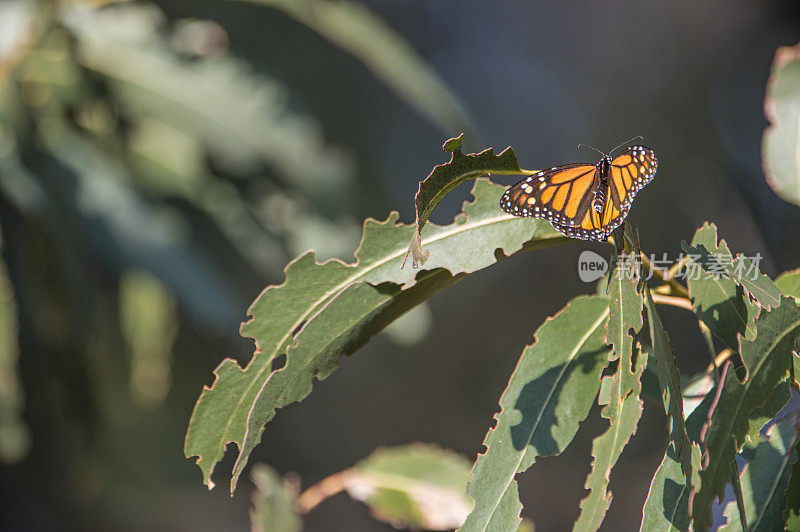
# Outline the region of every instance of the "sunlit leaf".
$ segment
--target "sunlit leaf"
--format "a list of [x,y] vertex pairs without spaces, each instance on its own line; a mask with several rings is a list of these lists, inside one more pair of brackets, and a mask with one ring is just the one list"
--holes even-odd
[[[711,505],[714,498],[724,496],[724,489],[728,482],[730,471],[729,465],[734,456],[747,440],[755,438],[762,427],[751,419],[756,411],[765,405],[772,396],[776,386],[789,376],[792,352],[800,348],[800,310],[791,298],[784,297],[780,305],[762,312],[755,323],[759,334],[752,340],[742,338],[739,351],[747,371],[747,378],[741,383],[733,370],[728,371],[722,386],[719,402],[713,412],[712,421],[704,442],[704,466],[700,473],[701,482],[694,499],[692,513],[696,529],[704,529],[711,525]],[[776,402],[769,412],[759,411],[756,416],[761,420],[774,416],[782,405]]]
[[[718,248],[713,244],[710,249],[704,242],[683,248],[692,255],[692,260],[710,275],[715,276],[728,276],[744,289],[747,294],[763,308],[770,308],[779,304],[781,293],[770,278],[759,271],[757,263],[753,263],[748,257],[740,254],[734,259],[730,260],[730,252]],[[721,241],[720,248],[725,243]]]
[[294,508],[294,504],[299,486],[297,482],[282,479],[275,470],[264,464],[259,463],[252,468],[251,478],[256,488],[253,494],[253,508],[250,514],[252,532],[301,532],[303,523]]
[[764,133],[762,143],[762,158],[764,171],[770,186],[784,200],[800,206],[800,137],[798,133],[798,124],[800,120],[800,45],[779,47],[775,54],[767,87],[765,102],[765,114],[770,123]]
[[398,528],[434,530],[451,530],[461,525],[472,507],[472,502],[464,490],[470,476],[470,463],[465,457],[434,445],[418,444],[379,449],[347,471],[345,479],[345,488],[350,496],[370,506],[373,516]]
[[669,417],[670,423],[670,439],[675,445],[675,451],[682,464],[684,474],[689,481],[692,475],[691,466],[691,445],[687,435],[684,419],[683,397],[680,382],[680,374],[667,333],[664,329],[656,307],[649,290],[645,290],[645,303],[647,310],[651,349],[648,353],[649,367],[654,370],[659,380],[665,411]]
[[[768,439],[758,444],[754,451],[754,456],[743,469],[740,481],[747,520],[747,530],[754,532],[760,531],[767,532],[784,529],[783,515],[786,504],[785,494],[791,470],[791,462],[797,437],[796,416],[789,416],[768,428],[767,435]],[[728,523],[719,529],[728,532],[743,530],[735,500],[726,505],[724,514],[728,519]]]
[[687,418],[693,412],[712,388],[714,388],[714,373],[707,370],[689,377],[681,376],[681,387],[683,399],[683,406],[684,414]]
[[797,269],[781,273],[774,281],[775,285],[779,288],[783,295],[791,296],[796,299],[800,299],[800,269]]
[[585,486],[591,492],[581,501],[579,517],[575,524],[574,531],[598,530],[611,502],[611,494],[608,490],[611,472],[629,439],[635,432],[643,407],[641,397],[641,376],[647,364],[648,355],[644,352],[635,353],[633,336],[643,327],[643,296],[637,289],[639,278],[634,261],[630,258],[619,263],[612,273],[609,294],[611,300],[609,317],[606,326],[606,342],[614,346],[610,359],[618,361],[616,373],[603,377],[597,403],[602,405],[601,415],[609,421],[609,428],[602,434],[594,439],[592,450],[593,462]]
[[451,191],[461,183],[488,173],[499,174],[516,174],[521,173],[515,154],[510,147],[495,156],[491,148],[476,154],[462,154],[461,150],[463,134],[458,137],[450,139],[444,144],[443,150],[451,152],[451,160],[444,164],[437,165],[427,177],[419,183],[419,189],[415,196],[416,220],[416,229],[409,248],[414,268],[419,263],[425,263],[432,250],[423,250],[420,240],[420,234],[435,206]]
[[462,103],[435,70],[420,57],[405,39],[363,4],[348,0],[242,0],[276,8],[309,27],[359,60],[391,89],[398,93],[406,102],[448,133],[472,129]]
[[[710,275],[693,261],[687,271],[687,283],[695,313],[717,337],[721,339],[732,349],[738,349],[738,333],[751,340],[755,335],[754,321],[759,312],[759,306],[749,298],[733,279],[726,275]],[[696,232],[690,246],[686,246],[684,249],[703,247],[710,253],[714,253],[726,260],[733,260],[729,248],[724,240],[717,241],[717,227],[713,224],[705,223]],[[700,256],[698,251],[695,255]]]
[[[505,188],[480,179],[472,190],[476,201],[465,203],[464,210],[450,226],[428,225],[423,234],[423,242],[437,251],[435,260],[421,273],[399,269],[414,226],[397,223],[398,213],[393,213],[384,221],[366,220],[355,263],[347,264],[334,260],[318,264],[313,252],[300,256],[287,266],[285,283],[265,289],[248,311],[252,318],[242,326],[242,335],[256,339],[256,353],[245,369],[228,358],[215,370],[216,378],[211,388],[206,388],[197,402],[187,434],[185,452],[187,456],[197,456],[206,482],[212,487],[211,474],[229,442],[236,442],[240,451],[233,473],[232,490],[252,450],[260,440],[265,424],[273,418],[277,410],[310,394],[314,378],[323,379],[336,369],[341,356],[351,354],[403,313],[464,276],[493,264],[501,256],[566,242],[565,238],[548,226],[531,220],[512,217],[501,212],[497,205]],[[273,360],[285,353],[287,357],[285,366],[272,372]]]
[[521,506],[515,475],[528,469],[538,457],[560,454],[573,439],[581,423],[589,413],[599,389],[601,372],[608,363],[609,350],[603,340],[608,313],[608,298],[581,296],[571,301],[562,311],[544,322],[535,334],[533,344],[525,348],[500,400],[500,412],[495,415],[496,425],[489,430],[484,441],[486,452],[478,456],[473,469],[473,478],[467,490],[476,505],[464,525],[462,531],[512,530],[519,526]]

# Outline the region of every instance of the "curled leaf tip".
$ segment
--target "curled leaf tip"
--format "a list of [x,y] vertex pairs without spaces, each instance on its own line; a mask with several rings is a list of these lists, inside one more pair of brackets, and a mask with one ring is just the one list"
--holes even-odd
[[417,229],[412,236],[410,243],[402,264],[400,269],[403,269],[406,263],[409,253],[412,257],[412,268],[416,269],[418,267],[424,264],[430,256],[430,251],[422,249],[420,232]]

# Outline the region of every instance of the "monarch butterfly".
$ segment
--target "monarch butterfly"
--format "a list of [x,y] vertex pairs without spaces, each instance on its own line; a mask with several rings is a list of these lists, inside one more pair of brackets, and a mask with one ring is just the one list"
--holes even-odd
[[500,200],[500,206],[506,212],[515,216],[542,218],[547,220],[564,235],[573,238],[603,242],[626,218],[636,193],[654,178],[657,167],[657,159],[652,149],[638,144],[628,147],[614,158],[602,152],[603,158],[596,164],[574,163],[554,167],[529,176],[509,188]]

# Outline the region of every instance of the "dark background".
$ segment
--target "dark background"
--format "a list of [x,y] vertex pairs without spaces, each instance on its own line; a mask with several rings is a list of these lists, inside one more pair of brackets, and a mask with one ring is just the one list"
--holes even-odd
[[[580,141],[607,150],[637,134],[656,151],[660,162],[656,179],[638,196],[629,218],[639,228],[643,250],[675,258],[703,220],[714,221],[734,252],[763,255],[762,269],[771,276],[800,264],[799,210],[775,197],[764,180],[760,158],[764,92],[775,48],[798,42],[800,13],[795,2],[738,0],[653,2],[627,1],[502,2],[369,0],[364,3],[400,32],[461,98],[476,133],[466,138],[469,149],[514,147],[523,168],[537,168],[598,158],[594,152],[575,148]],[[69,371],[73,354],[67,345],[42,345],[37,307],[27,304],[23,256],[33,243],[24,236],[24,216],[5,203],[0,215],[5,241],[4,255],[20,301],[20,366],[33,445],[26,460],[2,469],[0,524],[9,529],[247,529],[250,483],[245,480],[232,500],[226,492],[231,455],[217,469],[218,488],[208,493],[197,468],[182,455],[183,435],[196,397],[224,355],[248,361],[253,344],[236,336],[236,324],[264,285],[281,282],[281,274],[227,276],[221,281],[234,303],[212,320],[200,320],[186,297],[178,297],[181,321],[172,361],[173,383],[166,401],[153,412],[120,405],[110,422],[96,405],[105,401],[97,385],[81,392],[81,377],[54,392],[40,379],[43,366],[54,376]],[[595,289],[577,278],[577,256],[586,248],[608,255],[608,247],[576,241],[573,245],[522,255],[478,273],[430,300],[431,330],[418,344],[401,345],[382,334],[350,358],[308,398],[279,412],[249,461],[269,463],[281,472],[298,471],[305,487],[355,463],[376,447],[417,441],[434,442],[475,458],[517,357],[544,318],[557,312],[572,297]],[[345,209],[354,219],[385,218],[390,210],[399,210],[404,221],[413,221],[413,196],[419,180],[446,158],[440,144],[459,133],[431,123],[380,82],[361,63],[304,26],[271,8],[238,2],[174,2],[158,2],[170,21],[191,17],[215,20],[228,32],[230,52],[288,86],[293,105],[316,117],[328,142],[345,150],[355,163],[356,184]],[[518,480],[525,513],[541,531],[569,529],[576,516],[589,464],[591,441],[604,427],[596,408],[564,455],[540,460]],[[663,454],[666,421],[658,406],[647,406],[638,430],[611,476],[613,499],[604,530],[636,530],[649,481]],[[391,530],[370,517],[367,508],[341,494],[317,507],[305,520],[306,530]],[[691,314],[665,307],[662,316],[684,375],[705,369],[709,358]],[[99,287],[92,297],[112,299],[118,268],[100,252],[89,250],[84,258],[88,283]],[[432,220],[447,223],[469,196],[464,185],[437,207]],[[195,243],[223,264],[216,242],[200,240]],[[125,355],[111,351],[92,360],[114,359]]]

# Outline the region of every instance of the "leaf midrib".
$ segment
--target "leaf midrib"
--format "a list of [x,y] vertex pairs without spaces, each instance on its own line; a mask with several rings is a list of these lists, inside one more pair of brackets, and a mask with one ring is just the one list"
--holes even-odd
[[[403,249],[389,254],[383,259],[358,270],[355,274],[340,282],[311,304],[308,309],[287,329],[287,333],[276,343],[277,347],[273,350],[267,361],[272,360],[285,348],[292,333],[305,321],[312,321],[305,319],[319,308],[316,314],[324,308],[324,303],[330,299],[335,299],[342,291],[359,278],[392,260],[400,257],[407,251]],[[471,224],[467,223],[458,226],[451,230],[436,235],[423,243],[428,245],[453,235],[482,227],[516,219],[512,216],[504,214],[500,216],[487,219],[481,219],[481,223]],[[268,364],[266,362],[256,374],[241,396],[240,400],[236,405],[231,414],[220,439],[224,440],[236,413],[243,405],[251,390],[267,370]],[[251,403],[255,404],[263,390],[263,386]],[[541,240],[546,240],[560,236],[554,233]],[[242,440],[246,440],[249,433],[249,427],[247,427]],[[298,336],[305,327],[296,332]],[[358,267],[358,263],[347,267]],[[247,416],[252,412],[252,404]]]
[[[591,335],[596,331],[599,326],[607,317],[609,313],[609,309],[607,306],[604,311],[598,319],[588,329],[586,333],[576,345],[575,349],[571,352],[569,357],[563,364],[560,372],[552,387],[548,392],[547,399],[529,433],[528,443],[532,437],[551,398],[560,382],[563,375],[567,368]],[[518,453],[518,459],[512,473],[508,477],[493,506],[483,527],[484,532],[486,530],[504,495],[513,480],[527,451],[527,443],[526,448]]]

